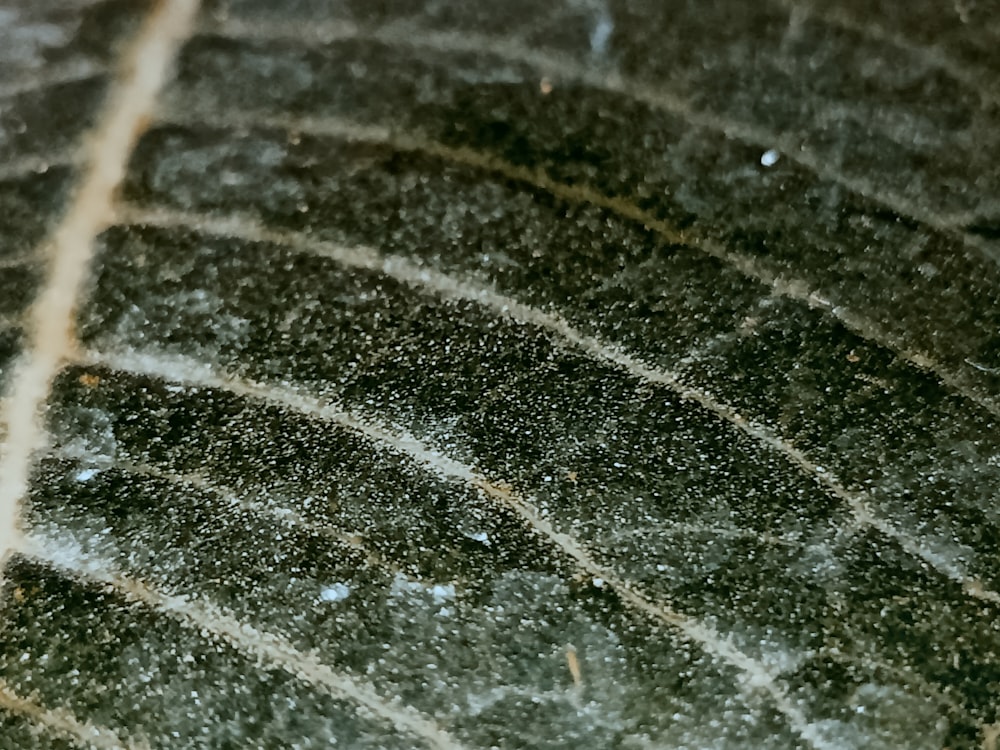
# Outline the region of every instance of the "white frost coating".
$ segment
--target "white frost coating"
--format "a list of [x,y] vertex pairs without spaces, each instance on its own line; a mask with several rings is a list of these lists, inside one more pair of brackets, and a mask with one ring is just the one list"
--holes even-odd
[[[685,119],[694,126],[749,144],[775,144],[787,158],[823,179],[840,185],[848,190],[952,236],[957,241],[991,255],[989,240],[962,231],[967,222],[965,212],[937,212],[930,206],[916,203],[904,193],[889,191],[886,185],[841,169],[821,152],[804,146],[793,134],[772,131],[750,122],[729,119],[722,114],[704,110],[680,92],[642,83],[617,74],[611,75],[595,66],[577,65],[567,56],[554,55],[509,40],[465,30],[441,32],[395,24],[386,25],[370,35],[357,29],[343,29],[340,21],[334,28],[322,23],[261,24],[227,19],[215,26],[219,33],[230,38],[245,39],[291,39],[295,42],[328,43],[329,38],[367,37],[416,49],[428,49],[437,52],[471,52],[475,54],[494,54],[511,62],[518,61],[534,66],[561,80],[574,80],[617,93],[624,93],[635,100]],[[868,330],[912,361],[931,362],[923,353],[902,350],[900,342],[880,326],[849,313],[842,319],[849,327]],[[1000,405],[966,388],[961,392],[1000,416]],[[961,389],[961,379],[954,371],[934,369],[940,374]],[[308,119],[295,115],[296,123]],[[264,123],[254,116],[255,123],[261,127]],[[698,242],[703,247],[712,242]]]
[[[908,554],[927,563],[957,583],[971,597],[1000,604],[1000,592],[993,591],[958,567],[939,568],[940,559],[924,547],[922,538],[908,534],[870,505],[871,497],[863,491],[849,490],[837,477],[814,463],[804,451],[766,424],[749,420],[710,391],[686,385],[678,372],[645,364],[639,357],[575,328],[562,316],[527,305],[491,288],[412,264],[407,258],[382,254],[376,249],[363,246],[348,247],[312,239],[297,233],[271,231],[240,215],[217,220],[201,214],[161,210],[126,209],[123,214],[129,221],[156,226],[184,226],[204,233],[242,237],[252,241],[274,242],[335,261],[349,267],[376,270],[409,285],[427,290],[447,299],[472,300],[517,321],[545,329],[598,360],[620,367],[635,377],[666,386],[685,399],[700,405],[718,418],[731,423],[764,446],[784,455],[806,475],[814,478],[848,506],[859,525],[872,528],[899,543]],[[476,484],[482,480],[470,468],[449,459],[395,428],[393,434],[378,436],[401,449],[425,456],[428,464],[445,473]],[[158,356],[133,352],[98,359],[104,363],[162,377],[172,377],[175,360]],[[317,416],[338,420],[353,429],[367,430],[366,426],[324,400]],[[259,398],[275,398],[274,391],[254,383],[245,383],[236,391]],[[293,408],[316,414],[316,398],[297,394]],[[220,382],[218,387],[233,388],[232,380],[212,372],[205,364],[198,365],[211,382]],[[615,468],[627,468],[620,462],[615,462]]]
[[118,571],[112,560],[83,553],[76,541],[57,535],[37,533],[20,539],[19,552],[47,563],[66,573],[110,586],[123,596],[173,618],[194,631],[215,636],[241,652],[279,667],[301,682],[311,685],[333,697],[349,701],[360,707],[362,713],[375,717],[424,741],[427,746],[441,750],[462,750],[463,746],[432,720],[411,707],[384,698],[371,685],[354,675],[338,672],[320,660],[316,653],[297,650],[282,634],[259,629],[239,620],[226,610],[202,598],[155,589]]
[[67,457],[75,460],[86,468],[94,470],[95,475],[99,471],[112,467],[118,452],[113,420],[110,414],[100,409],[74,406],[65,410],[53,431],[54,442],[60,443],[60,451]]
[[[555,529],[531,501],[516,494],[503,484],[489,481],[469,466],[442,454],[402,431],[398,426],[380,424],[369,416],[361,418],[328,401],[283,387],[242,380],[227,373],[209,370],[207,366],[191,367],[188,362],[153,353],[131,351],[114,355],[89,353],[81,357],[81,361],[109,366],[122,371],[173,379],[187,385],[222,389],[242,396],[279,404],[315,418],[339,424],[410,456],[430,470],[452,479],[468,483],[494,502],[515,512],[539,534],[555,545],[576,562],[580,571],[614,589],[627,605],[679,631],[689,640],[698,644],[708,653],[743,672],[748,683],[763,688],[794,731],[810,746],[822,750],[834,750],[839,747],[822,738],[768,667],[749,656],[709,625],[674,609],[666,602],[654,600],[629,585],[614,572],[598,565],[576,539]],[[397,574],[390,589],[390,597],[412,598],[417,591],[426,592],[427,584],[411,581]],[[192,380],[197,372],[203,373],[200,379]]]
[[108,226],[113,216],[113,196],[120,183],[136,141],[150,119],[177,48],[189,35],[198,6],[197,0],[163,0],[148,17],[122,67],[122,75],[97,128],[91,135],[85,152],[86,167],[67,210],[47,244],[49,260],[48,275],[30,314],[30,337],[24,356],[15,370],[2,417],[2,430],[7,435],[0,457],[0,566],[20,544],[19,505],[27,490],[33,453],[43,445],[46,435],[39,413],[57,373],[76,346],[72,323],[78,294],[89,270],[95,237]]
[[834,3],[808,3],[808,10],[801,9],[796,0],[778,0],[778,4],[793,14],[798,12],[805,21],[806,14],[830,26],[862,35],[880,44],[891,46],[904,51],[932,67],[946,72],[948,76],[961,82],[979,97],[982,103],[988,106],[1000,103],[1000,91],[994,81],[995,77],[974,66],[969,66],[949,53],[945,45],[937,44],[928,45],[877,23],[867,14],[855,15],[838,8]]
[[780,158],[780,153],[774,149],[769,149],[764,152],[760,158],[761,165],[765,167],[770,167],[777,163]]

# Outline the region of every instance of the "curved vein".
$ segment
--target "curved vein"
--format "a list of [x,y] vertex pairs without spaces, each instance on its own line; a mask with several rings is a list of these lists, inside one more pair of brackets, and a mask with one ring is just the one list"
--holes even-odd
[[710,654],[743,673],[752,687],[763,690],[794,731],[806,742],[817,749],[831,747],[788,695],[775,673],[763,663],[742,652],[726,637],[707,624],[637,590],[612,569],[601,566],[575,538],[556,529],[529,500],[514,492],[506,482],[487,478],[468,466],[426,445],[419,440],[391,426],[380,424],[369,416],[361,418],[332,403],[292,389],[237,378],[196,360],[134,351],[126,353],[82,353],[79,362],[86,365],[107,367],[121,372],[157,378],[193,387],[218,389],[241,397],[275,404],[313,418],[345,427],[414,460],[428,471],[475,488],[488,499],[519,516],[531,530],[573,561],[586,577],[602,579],[630,608],[675,630]]
[[[290,528],[302,530],[311,535],[331,540],[344,547],[356,550],[361,549],[367,557],[369,563],[394,573],[399,567],[358,541],[357,537],[331,525],[310,521],[293,509],[248,499],[236,490],[213,481],[200,474],[191,472],[181,473],[160,468],[148,463],[139,463],[116,459],[110,468],[131,476],[155,478],[184,489],[193,490],[209,494],[221,501],[257,515],[268,516]],[[55,454],[78,462],[83,457],[67,451],[59,451]]]
[[292,132],[386,145],[397,150],[425,154],[445,161],[488,171],[513,181],[526,184],[567,202],[588,204],[604,209],[626,220],[639,224],[660,236],[665,242],[691,248],[723,262],[747,277],[769,288],[774,296],[793,300],[828,314],[854,333],[889,349],[899,357],[921,370],[930,372],[955,393],[973,402],[995,416],[1000,418],[1000,404],[963,387],[961,375],[948,369],[927,354],[909,349],[883,327],[829,300],[818,290],[812,289],[807,281],[771,271],[751,256],[731,250],[715,240],[680,231],[628,199],[608,196],[583,184],[567,184],[553,179],[540,169],[516,165],[494,156],[468,147],[452,147],[427,138],[419,133],[403,134],[383,126],[363,124],[332,117],[319,118],[286,116],[244,112],[213,116],[201,114],[185,117],[174,115],[165,123],[190,127],[198,125],[226,129],[237,127],[275,128]]
[[128,599],[142,604],[167,615],[196,631],[210,633],[229,644],[238,651],[275,664],[297,679],[325,692],[329,696],[350,702],[409,734],[420,738],[438,750],[462,750],[462,746],[435,723],[412,708],[387,700],[366,683],[349,674],[336,671],[321,661],[315,653],[299,651],[281,635],[258,629],[238,619],[217,606],[200,598],[194,600],[185,595],[156,590],[117,571],[108,561],[71,553],[73,547],[53,540],[28,536],[24,538],[20,552],[26,556],[44,562],[65,573],[109,586]]
[[841,171],[830,159],[807,148],[801,138],[699,108],[682,95],[663,87],[638,82],[613,71],[589,68],[567,56],[549,52],[541,52],[510,40],[465,30],[459,32],[439,31],[414,25],[397,23],[369,31],[339,22],[328,27],[320,23],[255,25],[227,20],[214,27],[219,35],[233,39],[252,39],[322,43],[345,39],[366,39],[405,48],[420,49],[446,54],[488,54],[507,61],[525,64],[554,79],[577,81],[595,89],[622,95],[656,110],[666,111],[692,125],[765,150],[776,149],[787,158],[822,179],[840,186],[904,217],[925,225],[974,247],[992,260],[1000,262],[1000,256],[990,243],[964,232],[955,217],[915,203],[904,195],[890,191],[870,180]]
[[[273,243],[306,254],[327,258],[341,265],[380,273],[417,289],[429,291],[443,298],[470,301],[491,310],[496,314],[539,328],[577,348],[592,358],[624,371],[633,377],[668,388],[682,398],[695,403],[720,420],[732,424],[763,446],[780,454],[804,474],[817,482],[848,507],[858,525],[872,528],[888,539],[895,541],[907,554],[960,585],[966,595],[1000,605],[1000,593],[990,590],[959,567],[944,561],[918,539],[896,528],[871,505],[867,494],[850,490],[834,475],[814,462],[801,450],[769,427],[746,417],[709,391],[686,384],[678,371],[648,365],[635,355],[578,330],[560,315],[532,307],[493,289],[440,272],[398,256],[384,255],[374,248],[359,246],[350,247],[310,238],[298,232],[269,230],[246,217],[215,219],[201,214],[123,209],[120,218],[139,224],[186,229],[220,237],[236,237],[248,241]],[[112,358],[100,360],[110,366],[128,370],[125,361]],[[252,386],[262,399],[268,390],[265,386]],[[219,383],[233,383],[230,377],[212,376]],[[146,374],[157,374],[155,365],[150,371],[139,369]]]
[[190,33],[198,6],[198,0],[163,0],[148,16],[123,63],[120,80],[88,145],[86,170],[65,214],[47,245],[51,268],[30,313],[30,343],[14,374],[1,422],[6,437],[0,457],[0,567],[4,564],[11,549],[17,547],[19,536],[19,507],[27,488],[33,453],[44,442],[44,429],[39,414],[60,365],[74,348],[73,317],[78,294],[88,271],[95,238],[107,225],[112,213],[112,197],[125,172],[125,166],[139,135],[147,124],[177,48]]

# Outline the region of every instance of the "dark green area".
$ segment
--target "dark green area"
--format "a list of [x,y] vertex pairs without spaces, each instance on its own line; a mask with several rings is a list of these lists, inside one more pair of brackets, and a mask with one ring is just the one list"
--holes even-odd
[[[1000,134],[1000,29],[987,3],[740,2],[365,0],[209,0],[130,163],[119,198],[133,208],[192,213],[191,227],[114,226],[101,236],[76,328],[95,365],[68,364],[54,382],[44,415],[50,440],[35,464],[23,523],[35,545],[6,567],[0,621],[0,670],[11,692],[154,748],[418,747],[418,735],[305,676],[302,665],[322,665],[471,748],[983,748],[1000,716],[1000,511]],[[114,0],[71,7],[15,3],[0,39],[11,82],[0,105],[0,159],[11,166],[0,182],[0,261],[43,247],[79,175],[69,159],[107,100],[111,69],[149,5]],[[43,270],[34,258],[0,268],[0,374],[8,377]],[[41,747],[51,729],[14,711],[0,714],[0,746]],[[322,255],[321,241],[369,254],[372,270],[358,270]],[[198,230],[198,218],[233,220],[234,237]],[[435,293],[431,279],[463,286],[456,299]],[[246,240],[259,229],[284,235],[288,242]],[[284,644],[284,667],[266,654],[268,642]],[[221,635],[237,622],[239,647]],[[143,604],[122,591],[152,590]]]

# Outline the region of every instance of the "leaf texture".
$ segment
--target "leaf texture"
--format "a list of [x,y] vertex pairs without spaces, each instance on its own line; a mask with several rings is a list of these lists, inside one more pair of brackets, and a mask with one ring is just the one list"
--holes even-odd
[[648,0],[296,2],[164,0],[157,2],[13,3],[0,10],[0,155],[0,352],[5,384],[0,510],[6,559],[0,615],[0,747],[253,748],[995,748],[1000,731],[1000,201],[1000,16],[990,2],[653,2]]

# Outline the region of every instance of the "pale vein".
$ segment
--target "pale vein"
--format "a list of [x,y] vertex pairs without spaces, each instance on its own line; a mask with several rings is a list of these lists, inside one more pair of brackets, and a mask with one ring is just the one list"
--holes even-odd
[[568,56],[532,49],[514,41],[464,30],[460,32],[441,31],[405,24],[394,24],[371,31],[358,29],[339,23],[336,28],[326,28],[321,24],[246,24],[235,20],[219,25],[220,34],[235,39],[311,40],[325,44],[334,39],[365,38],[398,46],[444,53],[489,54],[508,61],[526,64],[553,78],[578,81],[594,88],[620,94],[653,108],[668,112],[699,128],[715,132],[762,149],[777,149],[785,157],[821,178],[888,208],[901,216],[915,220],[974,247],[996,261],[996,251],[988,242],[964,232],[953,216],[916,203],[904,195],[891,191],[871,180],[847,173],[837,167],[835,161],[805,146],[800,136],[772,131],[752,123],[730,119],[718,113],[698,108],[688,99],[661,86],[652,86],[625,77],[614,71],[587,68]]
[[191,229],[222,237],[238,237],[244,240],[278,244],[306,254],[328,258],[344,266],[363,269],[383,274],[415,288],[429,291],[443,298],[472,301],[498,314],[545,330],[579,349],[592,358],[614,366],[641,380],[662,385],[687,400],[694,402],[718,418],[735,426],[760,444],[781,454],[803,473],[812,478],[847,505],[859,525],[872,528],[897,543],[906,553],[959,584],[969,596],[1000,604],[1000,593],[990,590],[959,567],[946,561],[915,538],[894,526],[890,519],[881,516],[864,494],[850,490],[832,473],[816,464],[801,450],[769,427],[746,417],[709,391],[686,384],[679,373],[662,367],[652,367],[634,355],[577,329],[557,313],[544,311],[502,294],[487,286],[475,284],[393,255],[384,255],[374,248],[359,246],[350,247],[314,239],[300,233],[270,230],[245,217],[216,219],[200,214],[160,211],[140,211],[132,208],[122,211],[121,218],[141,224]]
[[224,115],[198,114],[193,117],[172,116],[170,121],[188,126],[199,125],[229,128],[250,126],[279,128],[297,133],[333,137],[362,142],[384,143],[397,150],[423,153],[450,162],[488,170],[513,180],[529,184],[554,196],[575,203],[585,203],[605,209],[627,220],[636,222],[654,232],[667,242],[692,248],[727,264],[745,276],[769,288],[774,295],[801,303],[830,315],[847,328],[862,337],[891,349],[896,355],[920,369],[931,372],[946,386],[1000,418],[1000,404],[965,387],[961,375],[951,371],[925,353],[911,350],[885,328],[828,299],[806,281],[772,271],[751,256],[731,250],[714,240],[678,230],[628,199],[607,196],[583,184],[570,185],[553,179],[540,169],[515,165],[492,155],[466,147],[451,147],[429,139],[418,133],[404,134],[382,126],[361,124],[336,118],[292,117],[262,113],[230,112]]
[[23,717],[34,726],[46,732],[82,743],[96,750],[148,750],[148,744],[144,739],[122,740],[109,728],[95,725],[88,721],[82,721],[63,707],[49,708],[40,703],[36,698],[22,696],[4,679],[0,677],[0,709]]
[[[192,472],[178,472],[161,468],[150,464],[117,459],[112,465],[113,469],[127,475],[157,479],[170,483],[176,487],[208,494],[219,501],[239,508],[259,516],[267,516],[292,529],[301,530],[308,534],[324,538],[350,549],[361,551],[366,555],[368,563],[391,572],[397,571],[397,566],[364,544],[358,534],[350,533],[333,525],[314,522],[291,508],[250,499],[234,488],[223,485],[200,474]],[[76,461],[86,458],[67,451],[60,451],[59,454]]]
[[240,379],[217,371],[208,365],[183,357],[174,358],[141,352],[115,353],[89,352],[81,355],[80,363],[109,367],[122,372],[155,377],[190,386],[222,390],[243,397],[276,404],[308,416],[345,427],[409,457],[439,475],[474,487],[503,508],[513,511],[534,531],[575,562],[579,569],[589,577],[602,580],[617,592],[620,598],[632,608],[676,630],[714,656],[744,673],[751,687],[763,690],[796,733],[816,749],[830,747],[789,696],[771,669],[748,655],[709,625],[674,609],[665,602],[652,599],[637,590],[614,571],[598,564],[575,538],[556,529],[531,502],[517,494],[503,481],[492,481],[468,466],[427,446],[418,439],[389,426],[380,424],[368,415],[362,419],[334,404],[294,390]]
[[167,615],[199,633],[209,633],[228,643],[238,651],[277,665],[297,679],[335,698],[351,702],[370,714],[422,739],[438,750],[462,750],[462,745],[436,724],[410,707],[383,697],[367,684],[349,674],[336,671],[322,661],[316,653],[299,651],[283,636],[254,627],[206,600],[154,589],[141,581],[123,575],[108,561],[77,554],[65,540],[28,537],[23,540],[22,553],[72,576],[79,576],[109,586],[130,600],[138,602]]
[[61,364],[75,347],[73,316],[78,294],[88,271],[95,237],[109,224],[112,216],[112,197],[123,177],[127,161],[140,133],[145,129],[178,47],[190,33],[198,5],[197,0],[162,0],[147,19],[122,64],[122,75],[96,128],[87,141],[85,171],[66,212],[46,246],[49,259],[48,277],[30,313],[30,342],[16,369],[1,420],[6,438],[0,457],[0,567],[19,542],[19,506],[26,492],[33,453],[44,443],[45,433],[39,413]]
[[870,20],[862,21],[852,16],[848,12],[825,3],[803,3],[798,0],[771,0],[792,14],[800,14],[815,18],[824,24],[849,31],[873,41],[900,49],[931,66],[944,72],[976,94],[984,105],[1000,104],[1000,90],[986,84],[989,74],[986,70],[979,72],[952,58],[945,50],[938,46],[930,46],[913,40]]

